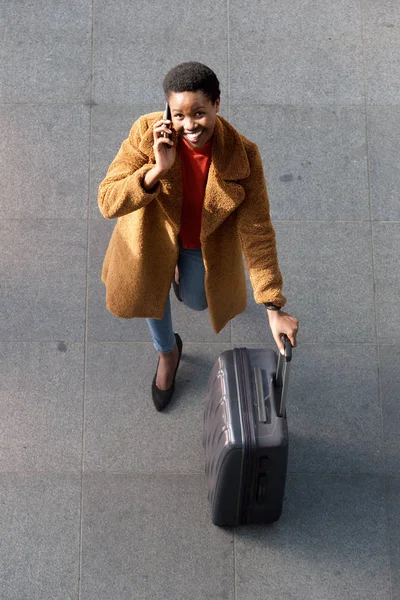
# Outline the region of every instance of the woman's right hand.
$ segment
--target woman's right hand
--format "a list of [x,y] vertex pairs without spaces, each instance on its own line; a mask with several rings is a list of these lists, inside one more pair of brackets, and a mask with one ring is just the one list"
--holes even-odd
[[[172,130],[171,121],[162,119],[162,120],[156,122],[153,127],[153,136],[154,142],[153,147],[156,163],[145,175],[143,182],[144,189],[149,192],[153,191],[158,183],[170,169],[174,163],[176,158],[176,136]],[[162,136],[163,133],[171,135],[172,139]]]
[[[160,172],[160,176],[164,176],[174,164],[176,157],[176,145],[171,121],[162,119],[156,122],[153,127],[153,136],[154,142],[153,147],[156,163],[156,169]],[[172,139],[163,136],[164,133],[168,134]]]

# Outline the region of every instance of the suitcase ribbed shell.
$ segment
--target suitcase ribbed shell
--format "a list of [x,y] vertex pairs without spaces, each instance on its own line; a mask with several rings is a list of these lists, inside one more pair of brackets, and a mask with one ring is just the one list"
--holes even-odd
[[[231,502],[236,489],[240,484],[240,479],[242,456],[242,434],[240,425],[237,418],[233,420],[231,412],[238,408],[232,405],[232,400],[237,406],[236,387],[230,379],[228,372],[224,367],[229,351],[222,354],[217,360],[212,370],[209,381],[208,400],[205,407],[204,418],[204,434],[203,441],[206,457],[206,463],[205,470],[207,478],[208,492],[208,499],[213,509],[212,513],[214,523],[218,520],[215,507],[226,506],[233,523],[237,520],[237,513],[239,509],[239,501]],[[221,472],[232,476],[224,476],[223,481],[220,477]]]
[[[221,354],[215,362],[210,375],[204,413],[204,427],[203,442],[205,453],[205,469],[212,520],[217,525],[235,525],[247,522],[270,522],[279,518],[283,494],[286,471],[288,441],[286,420],[278,417],[271,398],[265,398],[269,422],[259,423],[254,386],[251,379],[253,367],[258,366],[264,370],[264,392],[270,394],[269,390],[276,367],[276,353],[269,349],[242,350],[248,359],[240,370],[235,359],[239,357],[238,351],[227,351]],[[264,508],[257,485],[262,476],[263,488],[267,487],[269,508]],[[249,422],[252,426],[253,446],[249,451],[248,436]],[[262,457],[264,466],[261,474],[257,469]],[[242,376],[247,377],[247,384],[243,385]],[[264,485],[268,477],[268,486]]]

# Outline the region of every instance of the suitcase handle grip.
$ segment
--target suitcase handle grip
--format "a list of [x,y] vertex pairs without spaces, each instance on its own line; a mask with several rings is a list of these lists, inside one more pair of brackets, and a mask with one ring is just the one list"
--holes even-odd
[[288,386],[288,382],[290,370],[290,365],[292,357],[292,346],[289,339],[286,335],[282,335],[282,340],[284,344],[284,356],[279,352],[278,358],[276,378],[278,382],[281,382],[282,390],[280,407],[279,411],[278,416],[283,418],[285,416],[286,408],[286,402]]
[[292,346],[290,341],[287,335],[283,333],[282,340],[284,344],[284,355],[286,359],[286,362],[290,362],[292,358]]

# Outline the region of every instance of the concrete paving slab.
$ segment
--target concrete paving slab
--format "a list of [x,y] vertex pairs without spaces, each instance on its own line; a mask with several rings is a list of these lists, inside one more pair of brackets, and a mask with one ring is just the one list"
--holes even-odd
[[380,35],[365,35],[365,42],[366,72],[366,79],[367,101],[374,105],[398,105],[400,102],[400,69],[397,58],[400,52],[400,43],[398,31],[389,29]]
[[[266,37],[255,40],[250,51],[246,40],[245,45],[241,42],[242,35],[238,26],[237,41],[234,37],[231,43],[231,51],[235,58],[231,70],[231,103],[236,104],[250,103],[273,104],[338,105],[362,105],[364,101],[364,93],[362,73],[362,48],[361,41],[352,38],[348,39],[332,40],[318,39],[318,41],[301,38],[295,40],[286,38],[280,41]],[[310,70],[310,63],[315,67]]]
[[270,199],[272,218],[294,220],[370,220],[369,206],[365,111],[363,107],[307,107],[244,105],[231,107],[231,121],[245,136],[258,144],[263,161]]
[[306,3],[296,0],[286,12],[281,4],[261,3],[244,3],[234,0],[230,5],[230,38],[231,104],[310,104],[314,105],[345,104],[364,104],[363,63],[360,8],[357,2],[341,2],[339,11],[336,4],[326,2],[322,4]]
[[202,430],[203,410],[209,374],[213,363],[220,353],[229,348],[228,344],[190,344],[183,338],[183,354],[176,380],[176,388],[173,400],[167,409],[160,414],[155,410],[151,396],[151,384],[156,369],[158,356],[151,343],[90,343],[88,351],[85,451],[85,471],[94,471],[145,473],[204,473],[204,453],[202,443]]
[[111,4],[103,0],[99,0],[96,4],[94,18],[94,40],[93,53],[94,77],[93,98],[96,103],[136,104],[153,103],[163,106],[162,82],[168,70],[181,62],[196,61],[204,63],[216,72],[226,97],[228,92],[227,61],[227,14],[226,3],[222,0],[205,0],[200,3],[193,0],[188,0],[183,8],[180,0],[169,0],[168,6],[162,7],[157,3],[144,0],[138,0],[132,8],[132,3],[127,0],[117,0]]
[[367,344],[327,344],[301,345],[295,349],[290,381],[288,399],[288,418],[290,437],[289,470],[302,473],[382,473],[384,469],[384,444],[382,436],[382,411],[379,398],[378,377],[378,360],[376,346]]
[[57,600],[76,599],[78,595],[80,513],[81,477],[61,475],[21,476],[14,474],[1,474],[0,479],[0,500],[1,504],[0,523],[0,559],[1,565],[0,578],[2,598],[9,600]]
[[384,488],[384,481],[382,477],[364,475],[346,476],[300,474],[289,476],[283,515],[278,524],[268,527],[249,527],[237,529],[235,534],[236,560],[236,596],[238,600],[263,600],[267,597],[271,600],[293,597],[297,600],[351,598],[355,600],[390,600],[390,593]]
[[92,0],[72,0],[67,3],[61,3],[56,0],[44,0],[40,3],[8,2],[2,3],[1,14],[0,37],[4,41],[0,66],[0,102],[77,102],[90,102],[91,43],[92,15]]
[[[301,342],[375,342],[372,273],[371,231],[369,223],[323,222],[283,222],[275,221],[279,262],[284,280],[283,292],[291,300],[286,309],[300,320]],[[266,327],[260,327],[261,307],[250,301],[245,313],[236,318],[232,323],[232,339],[233,343],[260,342],[271,340]]]
[[387,524],[390,549],[391,581],[391,592],[392,590],[391,600],[399,600],[400,596],[400,517],[400,504],[399,500],[400,496],[400,477],[388,477],[386,481],[386,507],[388,520]]
[[333,36],[338,37],[344,35],[357,35],[360,29],[361,15],[360,6],[357,0],[336,0],[335,4],[326,0],[322,0],[317,4],[310,0],[291,0],[290,5],[285,4],[257,2],[249,2],[246,7],[237,0],[230,0],[229,8],[232,23],[236,23],[242,18],[243,32],[243,38],[247,33],[247,39],[252,42],[254,34],[267,35],[281,39],[293,37],[308,37],[314,38],[320,35]]
[[53,340],[82,341],[84,332],[85,309],[86,262],[87,228],[86,221],[76,220],[41,220],[37,219],[25,220],[1,220],[0,229],[0,238],[2,242],[0,253],[0,267],[3,277],[0,301],[2,308],[0,315],[0,340],[48,341]]
[[0,407],[2,426],[2,446],[0,472],[4,473],[8,472],[29,474],[34,473],[80,473],[82,463],[84,349],[82,344],[59,342],[41,343],[1,342],[0,347]]
[[390,107],[383,107],[369,106],[368,111],[368,141],[370,170],[371,204],[372,219],[380,221],[400,221],[400,205],[399,200],[400,178],[399,170],[393,166],[397,163],[400,150],[400,136],[398,124],[400,117],[400,107],[396,106]]
[[82,596],[85,600],[156,600],[164,598],[178,598],[234,600],[233,551],[233,532],[215,527],[210,521],[203,476],[98,475],[84,476],[83,559]]
[[399,262],[400,248],[400,223],[382,223],[374,222],[373,227],[374,259],[374,279],[376,292],[377,322],[378,342],[386,344],[400,343],[400,316],[398,308],[398,303],[400,283],[400,266]]
[[89,108],[81,105],[46,106],[42,105],[2,105],[0,112],[0,125],[2,132],[0,143],[0,175],[2,182],[2,194],[0,202],[3,218],[65,218],[85,219],[87,212],[88,169],[89,149]]
[[396,475],[400,475],[400,448],[399,444],[400,428],[400,419],[398,407],[400,383],[400,347],[393,345],[382,345],[379,349],[379,359],[380,369],[379,373],[383,420],[383,430],[385,446],[385,456],[386,460],[385,467],[387,472]]
[[397,0],[382,0],[378,3],[374,2],[374,0],[362,0],[363,24],[364,32],[372,34],[380,34],[385,31],[397,28],[400,21],[400,6]]
[[400,98],[400,87],[399,83],[400,71],[399,63],[397,59],[400,49],[399,27],[400,11],[399,4],[394,0],[383,0],[377,3],[372,0],[363,0],[362,4],[363,10],[363,23],[365,55],[367,100],[372,104],[387,105],[398,105]]

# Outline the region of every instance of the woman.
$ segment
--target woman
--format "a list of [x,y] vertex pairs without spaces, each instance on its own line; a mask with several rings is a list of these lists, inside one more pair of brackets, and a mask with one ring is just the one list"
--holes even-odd
[[278,264],[274,229],[271,224],[268,197],[258,147],[236,131],[228,122],[217,115],[220,104],[220,91],[218,79],[213,71],[200,63],[190,62],[178,65],[165,76],[163,87],[172,117],[166,120],[160,112],[144,115],[135,122],[99,188],[99,208],[105,218],[118,218],[104,261],[102,279],[106,286],[106,305],[112,313],[122,318],[146,317],[159,358],[152,385],[152,397],[157,410],[163,410],[171,400],[182,350],[182,340],[173,330],[169,293],[172,282],[177,297],[194,310],[208,309],[214,331],[218,333],[227,322],[245,309],[248,302],[242,252],[245,257],[256,302],[265,304],[272,333],[279,350],[283,350],[282,335],[286,334],[295,347],[298,321],[281,310],[287,300],[282,294],[282,279]]

